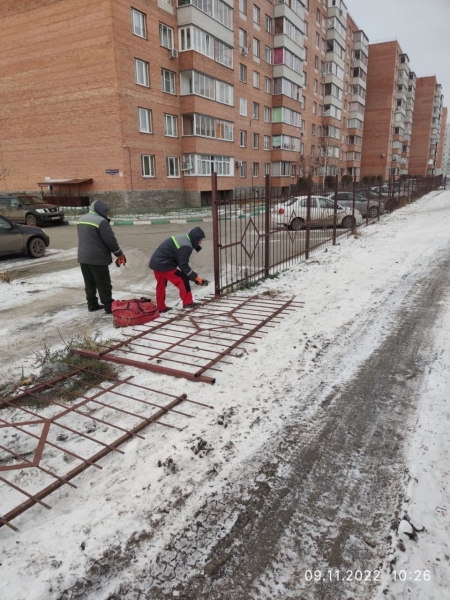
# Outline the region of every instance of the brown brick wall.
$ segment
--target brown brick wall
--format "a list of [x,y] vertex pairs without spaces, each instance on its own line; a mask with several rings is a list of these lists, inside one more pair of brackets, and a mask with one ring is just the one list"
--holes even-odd
[[375,176],[382,175],[384,179],[388,179],[390,166],[389,159],[391,152],[391,142],[393,138],[393,105],[396,86],[396,67],[398,54],[402,52],[396,41],[376,44],[370,44],[367,86],[366,106],[363,137],[361,176]]
[[47,176],[54,178],[75,178],[94,177],[96,190],[107,186],[112,190],[124,188],[124,181],[117,176],[111,178],[103,172],[108,168],[124,168],[120,125],[118,95],[114,57],[112,18],[110,0],[62,0],[58,2],[34,2],[29,10],[8,10],[8,17],[0,19],[0,36],[4,58],[0,91],[0,104],[2,108],[2,141],[3,159],[7,174],[2,183],[4,189],[37,190],[37,183]]
[[426,176],[427,172],[427,162],[429,158],[430,141],[433,112],[433,105],[435,88],[437,83],[435,75],[428,77],[421,77],[417,79],[416,92],[411,141],[410,162],[410,175],[417,175]]

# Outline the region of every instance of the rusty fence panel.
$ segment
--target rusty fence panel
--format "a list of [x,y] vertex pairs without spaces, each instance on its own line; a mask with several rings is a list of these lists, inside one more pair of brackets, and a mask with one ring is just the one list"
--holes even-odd
[[355,181],[344,186],[337,177],[325,178],[327,182],[315,183],[310,176],[304,186],[290,186],[288,193],[279,193],[271,187],[270,175],[266,175],[264,192],[254,188],[237,193],[231,200],[219,198],[217,176],[214,172],[212,178],[213,245],[214,261],[214,282],[216,295],[235,290],[247,288],[262,278],[269,276],[301,259],[309,259],[311,252],[330,245],[335,245],[340,237],[354,233],[358,227],[367,226],[389,213],[438,188],[442,182],[442,177],[396,180],[392,176],[387,183],[359,183]]

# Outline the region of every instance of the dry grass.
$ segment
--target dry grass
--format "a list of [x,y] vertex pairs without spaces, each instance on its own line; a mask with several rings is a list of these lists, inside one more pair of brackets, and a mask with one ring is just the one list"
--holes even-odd
[[15,275],[14,271],[10,270],[6,270],[5,272],[1,273],[0,274],[0,282],[5,283],[9,283],[9,284],[15,279]]

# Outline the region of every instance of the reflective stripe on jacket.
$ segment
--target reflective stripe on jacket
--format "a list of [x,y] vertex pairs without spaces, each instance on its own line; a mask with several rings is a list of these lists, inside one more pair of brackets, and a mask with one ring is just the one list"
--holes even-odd
[[83,216],[77,225],[78,237],[78,262],[83,264],[98,265],[108,265],[112,263],[111,253],[117,257],[121,256],[123,253],[119,246],[113,231],[108,220],[94,211],[91,211]]
[[149,266],[153,271],[167,272],[178,268],[181,271],[191,280],[194,281],[198,275],[189,265],[189,259],[193,250],[193,245],[188,234],[181,234],[172,236],[161,243],[151,256]]

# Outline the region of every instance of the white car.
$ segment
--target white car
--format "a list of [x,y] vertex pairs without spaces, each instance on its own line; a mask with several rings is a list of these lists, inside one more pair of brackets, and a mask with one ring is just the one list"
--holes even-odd
[[[275,206],[272,211],[272,227],[277,228],[283,227],[296,231],[304,228],[307,220],[307,196],[298,196]],[[334,213],[334,201],[326,197],[313,195],[311,201],[310,224],[314,226],[328,227],[333,225]],[[352,208],[344,208],[338,204],[337,213],[337,225],[345,228],[349,228],[362,223],[362,215],[357,209],[352,217]]]

